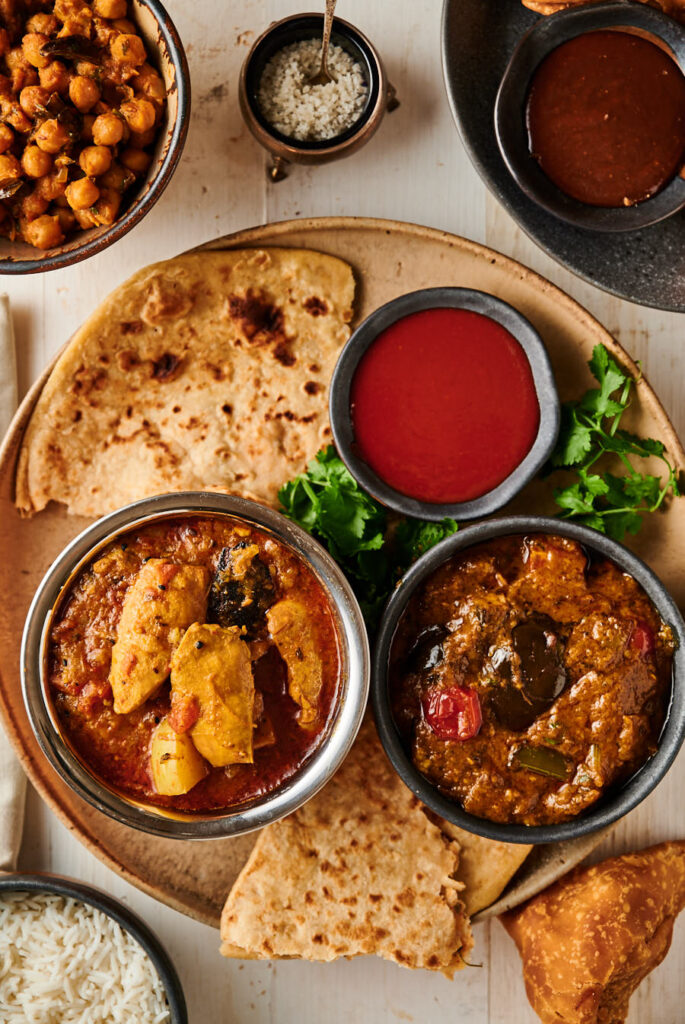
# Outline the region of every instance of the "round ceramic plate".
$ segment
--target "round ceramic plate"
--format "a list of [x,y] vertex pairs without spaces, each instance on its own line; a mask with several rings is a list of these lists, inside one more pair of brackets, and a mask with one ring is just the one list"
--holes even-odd
[[498,149],[494,126],[494,103],[503,73],[522,35],[534,24],[538,16],[523,6],[521,0],[444,0],[442,38],[443,67],[449,100],[462,140],[481,178],[522,228],[543,249],[562,264],[591,283],[624,299],[666,310],[685,312],[685,210],[655,225],[638,231],[612,235],[582,230],[555,218],[526,196],[509,173]]
[[[55,556],[89,521],[67,515],[63,508],[54,504],[30,519],[21,518],[13,503],[15,465],[24,430],[50,370],[49,366],[22,403],[0,452],[0,592],[13,595],[0,616],[0,712],[27,774],[46,802],[76,836],[105,863],[135,885],[178,910],[211,925],[218,925],[224,899],[254,844],[255,834],[208,842],[177,841],[145,835],[114,822],[82,801],[60,780],[40,751],[24,710],[19,679],[19,650],[24,620],[33,592]],[[276,245],[316,249],[346,259],[354,269],[357,286],[355,324],[380,305],[408,291],[451,284],[488,291],[514,306],[534,325],[547,347],[563,401],[591,385],[586,363],[595,344],[603,343],[635,374],[635,364],[597,321],[559,289],[521,265],[489,249],[444,232],[390,221],[348,218],[324,218],[288,222],[256,228],[214,241],[204,248],[215,249]],[[685,575],[679,570],[685,556],[685,504],[672,504],[663,515],[654,516],[630,545],[655,569],[681,606],[685,603]],[[596,834],[569,843],[544,845],[529,857],[503,899],[511,907],[545,886],[586,856],[602,838]],[[685,467],[685,454],[660,403],[644,378],[638,383],[628,425],[641,434],[663,438],[677,467]],[[553,512],[550,484],[536,479],[507,507],[506,512]],[[656,833],[652,824],[637,835],[645,842]]]

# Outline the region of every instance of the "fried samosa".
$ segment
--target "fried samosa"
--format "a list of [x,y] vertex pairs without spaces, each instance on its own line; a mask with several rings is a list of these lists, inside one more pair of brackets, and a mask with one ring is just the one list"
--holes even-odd
[[522,906],[502,916],[500,920],[516,943],[522,959],[525,984],[530,1003],[544,1024],[622,1024],[627,1016],[630,996],[640,983],[665,957],[671,942],[674,921],[685,904],[685,840],[663,843],[633,854],[612,858],[589,868],[578,868]]

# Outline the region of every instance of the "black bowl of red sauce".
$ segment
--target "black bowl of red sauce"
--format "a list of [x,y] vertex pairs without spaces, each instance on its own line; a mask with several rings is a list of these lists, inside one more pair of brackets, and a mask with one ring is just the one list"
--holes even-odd
[[555,444],[559,426],[559,402],[550,362],[542,340],[531,324],[514,308],[491,294],[464,288],[439,287],[402,295],[376,310],[355,331],[340,356],[331,382],[330,417],[335,444],[346,466],[359,483],[379,501],[402,514],[437,521],[449,516],[462,521],[490,514],[510,500],[539,471]]
[[685,206],[685,180],[680,176],[685,160],[685,29],[671,18],[646,4],[620,1],[572,8],[540,19],[522,38],[503,76],[495,104],[494,119],[499,147],[507,168],[526,195],[554,215],[583,229],[610,232],[637,230],[669,217]]

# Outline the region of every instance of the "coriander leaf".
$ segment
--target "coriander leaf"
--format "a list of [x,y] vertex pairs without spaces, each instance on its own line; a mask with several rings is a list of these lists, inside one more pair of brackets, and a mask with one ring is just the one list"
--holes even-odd
[[589,427],[578,420],[575,410],[571,405],[565,405],[562,409],[560,432],[556,447],[551,459],[551,463],[553,467],[569,466],[582,462],[592,445],[592,433]]
[[625,430],[621,430],[616,432],[616,437],[626,445],[630,446],[633,453],[637,455],[663,457],[665,450],[665,445],[660,441],[648,438],[642,438]]
[[588,364],[590,371],[601,386],[601,393],[607,396],[624,385],[629,378],[613,359],[604,345],[599,344],[593,348],[592,356]]
[[[577,475],[577,481],[555,490],[555,499],[564,518],[573,518],[618,539],[640,529],[644,514],[658,510],[667,496],[680,497],[677,470],[669,463],[663,442],[650,438],[643,438],[618,426],[628,406],[634,380],[621,369],[602,345],[595,347],[589,366],[600,387],[590,389],[578,400],[564,404],[558,441],[549,462],[550,469],[566,469]],[[656,457],[666,466],[667,476],[665,480],[655,474],[641,472],[634,460]],[[621,476],[615,470],[622,467]]]
[[440,541],[457,531],[458,525],[454,520],[446,518],[438,522],[429,522],[413,519],[405,519],[399,522],[395,531],[394,539],[395,543],[395,552],[398,562],[405,568]]
[[640,530],[642,523],[642,517],[636,512],[632,510],[627,510],[614,515],[606,515],[603,519],[606,534],[616,541],[622,541],[626,533],[634,535]]
[[384,604],[400,576],[419,555],[457,529],[457,523],[447,519],[437,523],[401,519],[391,526],[385,508],[359,486],[337,454],[333,445],[320,451],[308,465],[306,471],[284,485],[279,492],[279,498],[284,514],[297,523],[324,544],[350,580],[369,628],[375,628]]
[[596,474],[589,474],[583,468],[578,471],[586,491],[591,495],[598,496],[606,494],[609,490],[609,486],[605,480],[600,476]]
[[593,503],[590,495],[590,499],[581,489],[581,484],[575,483],[563,489],[555,489],[554,496],[556,502],[561,508],[578,515],[589,514],[593,512]]

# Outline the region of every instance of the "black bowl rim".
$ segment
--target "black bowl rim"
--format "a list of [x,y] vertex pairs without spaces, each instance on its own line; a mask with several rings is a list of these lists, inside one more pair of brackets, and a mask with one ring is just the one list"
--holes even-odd
[[[373,654],[371,691],[373,711],[382,745],[395,770],[408,788],[430,809],[452,823],[470,832],[495,840],[511,843],[536,844],[569,840],[601,830],[625,815],[649,795],[669,770],[685,738],[685,623],[677,606],[663,584],[645,562],[621,544],[588,527],[558,519],[528,515],[500,517],[467,527],[442,541],[418,559],[402,578],[385,606]],[[618,790],[593,810],[564,823],[540,826],[496,823],[467,813],[456,803],[446,798],[416,769],[405,751],[394,723],[389,705],[387,669],[392,642],[398,622],[414,590],[445,561],[461,550],[498,536],[541,532],[569,537],[609,558],[637,580],[652,601],[664,621],[673,628],[678,643],[674,657],[671,699],[656,754]]]
[[[508,303],[494,295],[475,289],[445,286],[419,290],[401,295],[375,310],[356,328],[340,354],[332,375],[329,400],[329,415],[334,442],[345,465],[356,480],[381,503],[407,516],[437,521],[450,517],[465,521],[493,513],[513,498],[538,472],[552,451],[559,431],[560,405],[550,360],[542,338],[527,318]],[[496,487],[477,498],[466,502],[441,504],[425,502],[395,490],[373,471],[355,452],[353,427],[350,412],[350,394],[353,377],[362,357],[383,330],[412,313],[446,307],[473,311],[493,319],[510,332],[522,347],[530,365],[540,411],[538,432],[531,448],[519,465]]]
[[[381,98],[382,65],[376,49],[362,32],[349,22],[335,16],[330,41],[335,42],[335,36],[341,37],[352,43],[362,56],[368,68],[370,79],[367,100],[358,119],[345,131],[328,139],[316,140],[301,140],[285,135],[274,128],[263,115],[256,98],[256,91],[250,86],[253,67],[264,48],[271,47],[273,40],[297,27],[307,31],[317,25],[323,26],[324,15],[314,12],[305,12],[281,19],[268,27],[255,43],[246,60],[245,73],[245,98],[253,116],[264,132],[276,141],[303,153],[322,155],[356,139],[373,115]],[[288,43],[277,44],[274,53]]]
[[72,249],[33,260],[25,259],[0,258],[0,274],[24,274],[41,273],[66,267],[97,254],[127,234],[153,207],[169,183],[183,152],[189,126],[191,102],[190,74],[186,55],[178,32],[172,20],[160,0],[138,0],[152,12],[167,48],[170,60],[175,70],[175,84],[177,96],[177,113],[165,154],[154,176],[143,192],[120,219],[99,235]]
[[685,206],[685,182],[677,172],[668,184],[652,197],[630,207],[598,207],[583,203],[567,195],[547,177],[529,152],[524,113],[530,84],[537,69],[548,54],[564,42],[590,31],[621,26],[640,29],[663,41],[681,72],[685,75],[685,29],[660,10],[632,0],[612,0],[606,3],[573,7],[539,19],[521,38],[503,75],[495,102],[494,123],[498,146],[507,169],[524,193],[545,210],[562,220],[584,229],[609,233],[638,230],[656,223],[676,213]]
[[45,893],[74,898],[105,913],[129,933],[146,952],[160,978],[169,1006],[172,1024],[188,1024],[188,1013],[184,994],[180,979],[171,959],[158,938],[141,918],[122,903],[100,890],[74,879],[50,873],[13,873],[0,876],[0,892],[18,892]]

